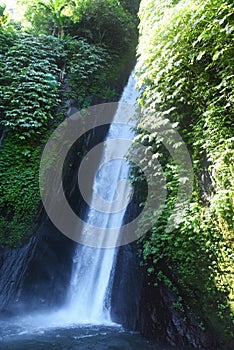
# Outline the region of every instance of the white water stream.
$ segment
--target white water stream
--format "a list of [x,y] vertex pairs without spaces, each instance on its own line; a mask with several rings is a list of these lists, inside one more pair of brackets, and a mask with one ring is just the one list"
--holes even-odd
[[[73,260],[73,268],[68,296],[67,317],[77,323],[103,324],[111,322],[110,309],[110,298],[114,273],[117,248],[94,248],[82,245],[78,245]],[[103,164],[96,174],[93,187],[105,201],[108,201],[110,214],[105,213],[95,210],[95,195],[92,196],[90,209],[88,209],[86,222],[92,226],[105,228],[114,227],[121,227],[126,208],[112,214],[112,203],[117,198],[119,203],[125,203],[127,198],[130,194],[130,185],[128,181],[129,169],[129,165],[124,159],[116,159],[105,163],[105,159],[111,159],[111,147],[108,147],[108,142],[106,142],[100,163]],[[128,126],[115,123],[115,120],[119,111],[118,109],[106,137],[106,141],[112,140],[116,140],[116,147],[119,147],[118,139],[122,138],[130,140],[134,139],[134,132]],[[135,88],[134,74],[132,73],[124,90],[119,102],[135,105],[138,93]],[[124,187],[117,193],[118,184],[125,178]],[[86,234],[85,227],[82,233]]]

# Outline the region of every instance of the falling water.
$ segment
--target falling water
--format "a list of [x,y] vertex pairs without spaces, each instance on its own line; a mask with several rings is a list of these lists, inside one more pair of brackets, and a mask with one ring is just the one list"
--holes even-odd
[[[79,323],[103,324],[111,322],[110,309],[110,297],[115,266],[117,248],[95,248],[82,245],[78,245],[73,258],[73,268],[68,297],[69,319]],[[129,173],[129,164],[123,159],[117,159],[107,162],[104,159],[110,159],[111,148],[108,145],[108,141],[122,138],[132,140],[134,136],[134,132],[130,128],[114,122],[119,111],[118,109],[106,137],[106,141],[100,164],[105,164],[97,171],[93,186],[94,193],[98,192],[101,197],[110,204],[109,209],[109,214],[95,210],[95,195],[93,194],[90,207],[87,214],[87,223],[96,227],[120,227],[125,213],[125,208],[117,212],[113,213],[111,204],[117,198],[119,202],[126,202],[126,198],[130,196],[131,192],[130,184],[127,180]],[[120,102],[134,105],[136,103],[137,93],[135,86],[134,74],[132,73],[123,92]],[[123,184],[123,179],[125,179],[123,189],[117,193],[117,189],[120,182]],[[82,234],[87,234],[84,227]],[[120,147],[117,142],[115,147]]]

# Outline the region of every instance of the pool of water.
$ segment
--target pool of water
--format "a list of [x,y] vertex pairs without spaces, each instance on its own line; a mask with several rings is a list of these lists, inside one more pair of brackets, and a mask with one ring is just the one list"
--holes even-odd
[[54,349],[63,350],[147,350],[181,350],[181,349],[146,340],[137,333],[124,330],[121,326],[115,325],[84,325],[72,324],[64,326],[42,325],[38,325],[36,326],[32,318],[30,323],[26,324],[24,319],[21,324],[20,322],[15,320],[11,320],[0,321],[0,350],[37,350],[41,349],[50,350]]

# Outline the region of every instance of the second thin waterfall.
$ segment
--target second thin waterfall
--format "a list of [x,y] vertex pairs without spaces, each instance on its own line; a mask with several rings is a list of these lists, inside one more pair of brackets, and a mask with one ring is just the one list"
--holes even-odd
[[[69,319],[77,323],[103,324],[111,322],[111,302],[110,298],[115,267],[117,248],[95,248],[82,245],[78,245],[73,258],[73,268],[68,295],[68,309]],[[97,170],[93,185],[93,192],[99,194],[106,202],[110,203],[108,209],[109,213],[95,210],[95,201],[97,200],[94,194],[92,196],[86,218],[87,223],[96,227],[108,228],[113,227],[121,227],[126,208],[113,212],[112,203],[116,201],[125,203],[131,193],[130,185],[127,180],[129,175],[129,165],[125,159],[115,159],[105,162],[105,159],[111,159],[111,147],[108,147],[108,141],[103,150],[101,162],[102,166]],[[121,111],[117,111],[106,137],[106,141],[113,140],[121,138],[131,140],[134,138],[134,133],[130,126],[126,128],[119,124],[115,123],[116,116]],[[132,73],[123,92],[120,102],[132,105],[136,104],[137,94],[135,87],[134,73]],[[119,192],[119,184],[122,183],[121,190]],[[86,234],[84,226],[82,234]],[[118,147],[118,141],[115,146]]]

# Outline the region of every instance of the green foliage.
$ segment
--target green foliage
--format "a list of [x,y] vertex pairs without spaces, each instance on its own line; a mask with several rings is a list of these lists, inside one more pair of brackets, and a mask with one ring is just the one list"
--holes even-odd
[[34,32],[38,33],[42,33],[56,36],[62,38],[67,30],[67,29],[72,22],[72,13],[76,7],[74,1],[54,0],[44,0],[40,1],[36,0],[32,0],[29,5],[28,1],[23,1],[25,8],[25,17],[31,24]]
[[47,37],[46,39],[34,37],[30,35],[20,35],[16,42],[1,57],[0,70],[0,97],[1,103],[0,107],[1,117],[1,124],[9,129],[14,130],[18,136],[22,139],[42,132],[44,127],[48,125],[48,121],[53,118],[52,113],[60,101],[58,94],[59,82],[59,71],[56,60],[58,60],[59,56],[54,40]]
[[1,98],[0,111],[1,118],[0,123],[3,144],[1,148],[0,163],[1,167],[0,184],[0,211],[1,215],[0,226],[0,244],[16,245],[23,242],[30,232],[39,203],[38,170],[43,139],[54,122],[56,108],[60,102],[59,93],[59,65],[63,55],[60,51],[60,43],[53,37],[38,37],[21,33],[6,27],[0,34],[0,38],[2,46],[0,69],[0,94]]
[[[68,75],[73,91],[73,96],[78,97],[82,100],[86,94],[101,90],[100,87],[103,82],[104,70],[107,66],[105,61],[108,57],[104,49],[96,49],[83,41],[59,40],[51,36],[43,36],[38,37],[33,35],[17,33],[9,33],[8,45],[2,53],[1,67],[0,71],[1,95],[1,127],[3,136],[7,131],[7,136],[1,151],[0,163],[1,167],[0,184],[0,210],[1,214],[0,227],[0,243],[15,246],[25,241],[32,229],[40,199],[38,183],[38,172],[42,147],[46,140],[48,134],[62,117],[55,113],[60,103],[60,79],[65,66],[67,66]],[[89,87],[91,80],[95,84],[93,88]]]
[[[66,97],[73,97],[76,101],[78,98],[81,106],[87,96],[109,97],[114,93],[105,86],[106,81],[111,78],[110,67],[111,57],[104,48],[89,44],[83,40],[74,40],[70,38],[63,40],[58,40],[52,36],[43,36],[38,37],[27,34],[21,34],[12,41],[12,45],[1,55],[0,74],[0,89],[1,103],[0,107],[1,117],[1,125],[15,131],[20,139],[42,133],[47,128],[53,118],[55,109],[60,104],[59,89],[61,84],[62,74],[67,76],[70,87]],[[61,69],[66,72],[61,73]],[[100,91],[100,86],[104,87]]]
[[[138,32],[137,27],[138,23],[137,12],[139,1],[135,0],[130,2],[111,0],[72,0],[68,1],[60,0],[33,0],[29,2],[24,0],[17,3],[23,14],[22,21],[23,27],[35,35],[52,35],[64,40],[64,51],[70,54],[65,61],[65,65],[62,75],[69,79],[69,91],[68,98],[78,99],[79,105],[81,107],[91,103],[91,95],[108,99],[116,97],[114,89],[108,86],[116,86],[117,81],[121,75],[125,76],[128,72],[135,58],[135,50],[137,43]],[[80,51],[75,53],[75,48]],[[84,54],[84,60],[80,55]],[[101,83],[102,89],[99,88]]]
[[2,55],[7,52],[9,48],[13,45],[17,35],[15,31],[14,31],[12,27],[8,26],[9,27],[0,27],[0,44],[1,42],[0,51],[0,55]]
[[19,142],[18,137],[12,136],[7,138],[1,151],[0,166],[1,166],[0,181],[0,210],[1,214],[0,227],[0,244],[6,244],[15,246],[26,239],[30,232],[33,225],[33,220],[36,214],[40,198],[38,184],[38,166],[40,159],[40,148],[35,146],[32,142]]
[[5,13],[6,5],[0,5],[0,26],[3,26],[7,21],[8,15]]
[[79,40],[67,39],[65,42],[64,49],[67,59],[66,66],[67,64],[67,76],[69,83],[69,90],[66,96],[78,100],[81,107],[85,107],[88,98],[94,97],[109,98],[115,94],[115,92],[108,88],[107,82],[111,79],[111,57],[105,48],[97,45],[88,44],[86,40]]
[[140,1],[141,0],[121,0],[119,1],[123,8],[127,10],[128,12],[133,14],[134,15],[138,14],[139,7]]
[[85,3],[86,4],[78,14],[79,21],[78,21],[74,28],[77,34],[87,38],[90,42],[105,45],[110,50],[122,54],[125,50],[129,51],[129,47],[135,49],[136,41],[136,26],[133,20],[133,16],[127,11],[117,2],[114,0],[90,0]]
[[[128,28],[133,28],[133,23],[131,15],[115,2],[107,0],[102,2],[103,12],[99,24],[97,16],[89,6],[100,4],[93,1],[32,0],[30,4],[26,1],[18,2],[19,6],[25,7],[27,20],[31,22],[27,27],[28,32],[23,32],[20,28],[20,24],[13,22],[0,25],[0,124],[1,150],[0,163],[1,167],[0,184],[0,243],[15,246],[22,244],[32,231],[39,202],[38,172],[41,151],[50,133],[65,116],[63,112],[66,108],[64,101],[68,99],[80,107],[86,107],[97,98],[106,99],[112,98],[117,94],[109,87],[120,71],[120,62],[124,63],[129,51],[127,53],[126,38],[130,40]],[[105,15],[107,19],[108,32],[116,20],[116,29],[120,35],[117,39],[119,47],[112,50],[114,46],[110,33],[104,35],[105,27]],[[93,34],[92,39],[85,33],[83,25],[88,21]],[[96,36],[97,28],[103,37],[100,41]],[[126,48],[126,52],[120,52],[120,46]],[[90,20],[93,15],[95,18],[92,26]]]
[[105,45],[109,51],[113,51],[118,53],[120,57],[127,51],[135,50],[137,37],[136,20],[137,18],[136,13],[138,0],[130,4],[122,4],[115,0],[72,0],[68,1],[60,0],[42,0],[44,1],[33,0],[30,4],[24,0],[25,8],[25,16],[29,23],[31,23],[32,29],[38,33],[56,35],[61,38],[67,35],[85,38],[91,43],[101,45]]
[[[230,336],[232,327],[231,323],[230,312],[234,312],[233,299],[234,294],[233,261],[234,224],[233,220],[234,206],[234,173],[233,169],[234,151],[233,143],[234,121],[233,114],[234,86],[234,78],[233,74],[234,54],[233,41],[234,37],[233,14],[234,6],[232,1],[211,0],[201,1],[142,0],[140,8],[140,41],[138,49],[139,59],[138,68],[139,84],[143,89],[140,100],[141,106],[155,112],[142,116],[141,129],[138,139],[155,154],[159,153],[159,159],[165,159],[165,151],[158,145],[154,135],[157,131],[156,124],[158,118],[168,117],[172,123],[178,123],[178,128],[191,153],[194,165],[195,181],[194,192],[190,207],[179,226],[170,233],[166,232],[167,222],[176,203],[176,171],[167,171],[173,168],[173,162],[168,158],[164,171],[167,182],[167,199],[161,218],[155,221],[151,234],[142,239],[144,261],[149,272],[153,275],[153,283],[157,282],[157,271],[162,263],[167,265],[184,290],[198,314],[200,309],[219,332]],[[145,138],[144,124],[150,123],[155,130]],[[210,184],[203,184],[204,172],[206,171]],[[142,230],[147,219],[147,213],[142,223]]]

